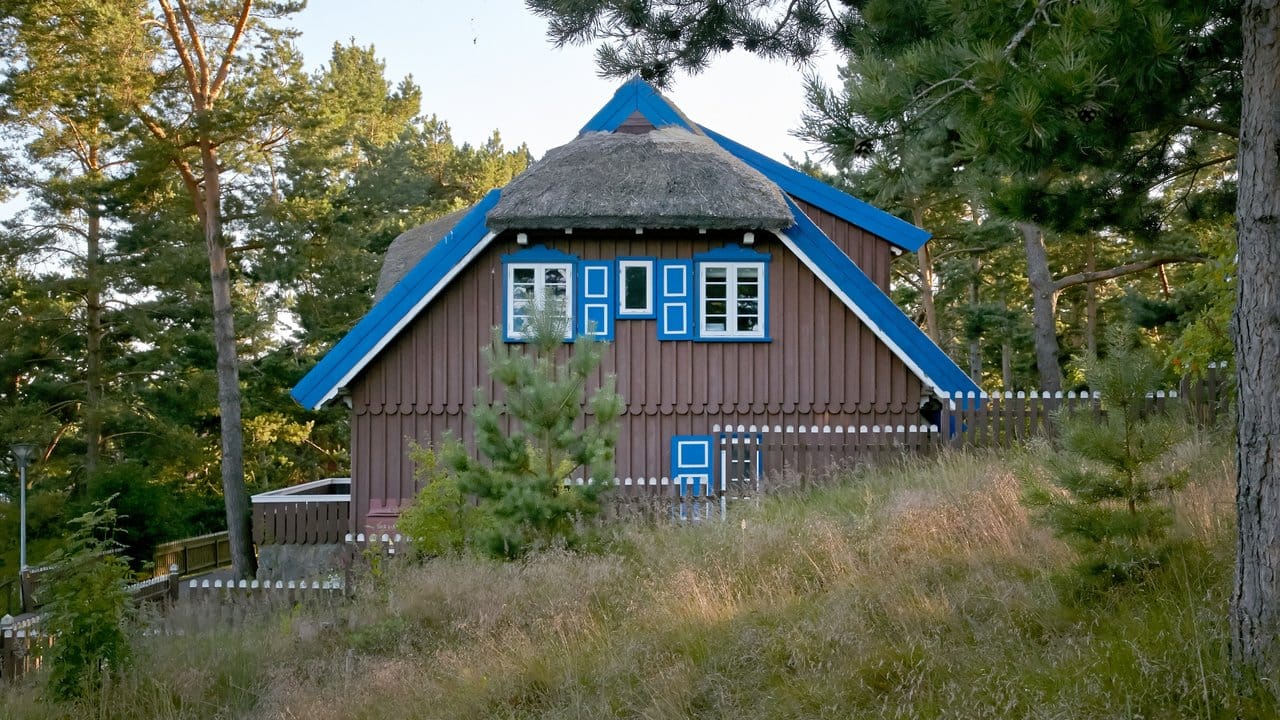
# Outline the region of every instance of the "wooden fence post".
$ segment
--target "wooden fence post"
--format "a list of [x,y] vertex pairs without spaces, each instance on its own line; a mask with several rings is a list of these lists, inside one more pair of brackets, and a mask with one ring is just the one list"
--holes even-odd
[[12,615],[6,614],[0,620],[0,674],[5,682],[11,683],[15,680],[16,668],[16,661],[14,646],[17,640],[14,630],[14,619]]

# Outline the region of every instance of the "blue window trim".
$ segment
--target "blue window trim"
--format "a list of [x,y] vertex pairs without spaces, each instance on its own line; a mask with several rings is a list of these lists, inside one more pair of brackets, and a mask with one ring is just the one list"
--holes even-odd
[[693,255],[693,261],[698,262],[756,262],[771,263],[771,254],[763,252],[738,244],[732,244]]
[[576,325],[579,316],[578,257],[540,245],[536,245],[519,251],[502,255],[502,270],[502,331],[504,342],[511,343],[527,343],[527,337],[511,335],[510,311],[511,295],[509,265],[569,265],[570,284],[568,294],[571,316],[566,333],[565,342],[572,342],[576,334]]
[[[736,244],[732,244],[694,255],[693,289],[694,299],[692,321],[695,327],[694,340],[698,342],[767,343],[772,341],[770,315],[770,280],[771,254]],[[761,263],[762,272],[760,298],[763,330],[762,336],[704,335],[701,328],[702,305],[702,264],[720,264],[723,263]]]
[[[715,486],[716,439],[714,435],[675,435],[670,438],[671,462],[671,481],[677,485],[680,496],[702,496],[704,487],[707,494],[711,494]],[[682,465],[681,445],[700,445],[705,448],[705,462],[701,464]],[[688,484],[681,479],[685,477],[705,477],[705,483],[693,482],[691,489]]]
[[551,249],[539,244],[516,252],[502,255],[502,264],[517,263],[578,263],[578,257],[558,250]]
[[[583,336],[590,335],[602,341],[612,341],[615,336],[615,301],[616,283],[614,262],[606,260],[583,260],[578,263],[579,280],[577,292],[578,298],[578,333]],[[603,288],[593,286],[591,275],[603,275]],[[602,320],[601,326],[597,327],[592,331],[593,324],[598,317]]]
[[[648,319],[655,319],[658,315],[659,298],[658,277],[658,258],[650,256],[621,256],[616,259],[617,270],[616,274],[617,280],[616,288],[617,300],[617,320]],[[650,300],[650,309],[648,313],[629,311],[624,311],[623,304],[625,300],[625,284],[623,280],[623,269],[625,263],[642,263],[648,263],[649,268],[648,289]]]

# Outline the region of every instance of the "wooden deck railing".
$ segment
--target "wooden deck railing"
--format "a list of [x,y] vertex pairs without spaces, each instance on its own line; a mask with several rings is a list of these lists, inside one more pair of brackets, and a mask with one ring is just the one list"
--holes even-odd
[[329,478],[301,485],[260,494],[253,496],[253,528],[254,540],[258,545],[271,544],[323,544],[340,543],[351,528],[350,478]]
[[187,575],[199,573],[231,565],[231,557],[228,533],[224,531],[164,543],[157,545],[153,555],[155,571],[157,576],[168,573],[176,564],[178,575]]

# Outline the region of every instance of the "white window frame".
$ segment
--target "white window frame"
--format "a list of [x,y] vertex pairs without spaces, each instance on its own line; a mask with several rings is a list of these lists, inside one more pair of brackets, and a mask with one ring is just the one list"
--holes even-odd
[[[618,260],[618,308],[617,315],[621,317],[630,316],[653,317],[655,313],[654,296],[654,262],[650,260]],[[645,291],[646,303],[644,309],[626,308],[627,291],[626,272],[628,268],[642,267],[646,270]]]
[[[699,289],[698,304],[699,336],[703,338],[730,338],[761,339],[765,337],[767,306],[766,268],[764,262],[750,261],[733,261],[729,262],[703,261],[698,263]],[[743,299],[737,295],[738,269],[751,268],[757,270],[757,280],[758,292],[756,299],[759,314],[756,329],[752,331],[738,331],[738,302]],[[707,272],[711,269],[724,269],[726,273],[726,329],[722,331],[708,331],[706,307],[708,299],[706,294],[707,280]]]
[[574,263],[556,263],[538,262],[516,263],[506,264],[505,292],[506,296],[506,334],[509,339],[518,340],[528,339],[523,330],[517,331],[515,327],[515,284],[514,276],[517,270],[532,269],[535,273],[534,290],[532,299],[535,305],[542,306],[546,299],[546,272],[558,269],[564,273],[566,287],[565,300],[565,321],[566,325],[565,340],[572,340],[574,331],[576,297],[574,293]]

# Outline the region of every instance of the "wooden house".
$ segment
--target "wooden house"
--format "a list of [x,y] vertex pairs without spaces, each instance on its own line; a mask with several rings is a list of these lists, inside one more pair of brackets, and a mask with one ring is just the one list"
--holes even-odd
[[[920,249],[928,233],[691,121],[651,86],[637,79],[625,83],[569,144],[552,150],[504,188],[494,190],[474,206],[405,233],[389,249],[373,308],[298,384],[292,394],[307,409],[343,399],[351,406],[351,479],[346,521],[353,531],[388,527],[417,490],[407,451],[411,441],[426,443],[450,433],[470,442],[469,412],[478,387],[493,395],[480,352],[496,325],[506,342],[519,342],[531,302],[563,301],[571,336],[590,333],[609,342],[602,372],[613,373],[626,404],[615,457],[619,485],[662,483],[704,494],[780,466],[760,433],[799,427],[853,432],[924,426],[922,403],[980,390],[888,297],[892,257]],[[727,431],[736,445],[731,468],[719,446]]]

